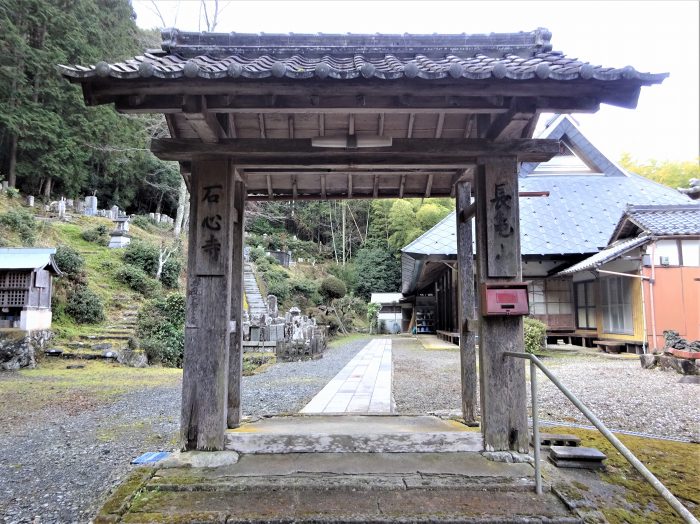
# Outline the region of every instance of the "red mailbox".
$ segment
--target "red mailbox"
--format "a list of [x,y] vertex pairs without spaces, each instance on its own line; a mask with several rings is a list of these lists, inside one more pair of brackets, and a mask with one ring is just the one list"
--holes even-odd
[[486,283],[482,285],[481,302],[482,315],[487,316],[525,315],[529,314],[528,290],[528,284],[524,282],[508,282],[506,283]]

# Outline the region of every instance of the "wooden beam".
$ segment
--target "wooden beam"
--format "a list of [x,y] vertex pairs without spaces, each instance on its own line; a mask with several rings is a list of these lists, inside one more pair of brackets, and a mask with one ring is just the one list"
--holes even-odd
[[294,139],[295,132],[294,119],[294,115],[289,115],[288,118],[288,127],[289,139]]
[[[489,451],[500,451],[511,450],[523,453],[528,451],[528,430],[526,398],[525,366],[518,359],[506,358],[502,353],[508,351],[523,352],[523,321],[521,316],[485,316],[481,313],[479,325],[479,369],[481,389],[481,422],[485,449]],[[521,264],[517,186],[517,163],[515,157],[505,157],[498,159],[490,159],[476,169],[476,197],[477,207],[476,220],[478,280],[480,288],[487,283],[502,283],[506,280],[518,282],[522,277]],[[493,279],[491,273],[499,276]]]
[[267,174],[266,178],[267,188],[268,194],[270,199],[272,199],[274,194],[273,191],[271,176]]
[[376,173],[374,176],[373,183],[373,198],[378,198],[379,182],[379,177]]
[[259,113],[258,116],[259,125],[260,137],[261,139],[265,139],[266,137],[265,118],[263,113]]
[[320,182],[321,180],[321,195],[323,199],[327,199],[326,184],[326,175],[324,174],[325,175],[321,175]]
[[[263,201],[307,201],[330,200],[336,200],[349,199],[346,191],[335,193],[327,192],[325,197],[314,194],[298,194],[296,198],[289,192],[284,192],[280,191],[275,193],[274,197],[270,200],[266,193],[249,193],[247,200],[252,202]],[[352,199],[355,200],[366,200],[376,198],[371,193],[359,193],[354,189]],[[405,192],[403,198],[423,198],[423,192]],[[388,199],[395,199],[400,197],[397,193],[386,192],[386,194],[380,194],[377,198]],[[440,196],[448,198],[447,194]]]
[[511,108],[505,113],[498,115],[486,131],[485,138],[492,140],[504,140],[517,138],[521,138],[524,130],[537,113],[537,106],[533,103],[526,103],[515,99],[512,104]]
[[274,165],[273,160],[287,160],[286,164],[292,164],[292,159],[301,165],[315,166],[317,162],[335,160],[350,164],[366,162],[381,164],[402,158],[406,160],[403,164],[410,165],[412,161],[423,161],[432,160],[434,164],[453,163],[458,159],[469,161],[477,157],[490,157],[514,154],[521,161],[546,161],[559,153],[559,145],[557,140],[531,139],[520,139],[495,142],[484,139],[395,139],[391,147],[379,148],[361,148],[350,150],[312,147],[309,139],[269,139],[265,140],[251,139],[223,139],[216,143],[204,143],[195,139],[170,139],[152,139],[151,151],[162,160],[189,160],[195,157],[214,157],[229,156],[237,159],[237,165],[246,160],[258,163]]
[[383,136],[384,134],[385,120],[385,113],[380,113],[378,116],[378,126],[377,135],[379,136]]
[[348,174],[347,177],[347,190],[348,198],[352,198],[353,186],[353,184],[352,179],[353,179],[352,175]]
[[319,119],[319,136],[325,136],[325,116],[322,112],[318,117]]
[[244,218],[245,200],[247,192],[243,182],[235,182],[234,202],[235,208],[235,217],[232,236],[231,252],[232,256],[231,307],[231,330],[229,348],[228,406],[227,413],[227,428],[235,428],[239,426],[242,418],[242,387],[243,353],[242,342],[243,338],[242,319],[243,306],[244,226]]
[[477,371],[475,338],[477,329],[476,324],[474,276],[474,263],[471,220],[461,220],[462,215],[468,212],[471,205],[471,185],[467,182],[460,182],[456,184],[456,202],[457,217],[456,224],[458,261],[457,267],[458,271],[459,311],[461,390],[462,415],[467,425],[476,425],[477,387]]
[[292,177],[292,199],[295,200],[298,198],[298,190],[297,181],[296,177]]
[[234,139],[238,138],[238,134],[237,132],[235,116],[233,113],[229,113],[228,116],[228,137],[232,139]]
[[348,134],[350,135],[354,135],[355,133],[355,116],[351,113],[348,118]]
[[404,198],[404,192],[405,188],[406,176],[404,175],[401,176],[399,194],[399,198]]
[[429,198],[431,193],[431,190],[433,182],[433,174],[429,174],[427,179],[425,191],[425,198]]
[[413,134],[413,129],[415,121],[415,113],[410,113],[407,128],[407,139],[411,139]]
[[229,162],[225,160],[197,161],[192,166],[188,260],[187,299],[181,414],[181,433],[182,445],[185,449],[208,450],[223,450],[227,421],[231,303],[232,245],[234,202],[234,184]]
[[434,138],[438,139],[441,138],[443,130],[444,124],[445,114],[446,113],[442,112],[438,114],[438,120],[436,125],[436,129]]
[[466,118],[465,125],[464,138],[466,139],[473,138],[472,133],[473,130],[475,125],[476,120],[476,116],[474,115],[468,115]]

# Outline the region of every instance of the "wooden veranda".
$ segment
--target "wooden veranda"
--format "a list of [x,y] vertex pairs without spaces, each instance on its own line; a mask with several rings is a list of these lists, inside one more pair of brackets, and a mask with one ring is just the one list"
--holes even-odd
[[164,113],[172,137],[152,141],[151,150],[161,159],[179,161],[191,192],[186,329],[181,432],[184,449],[223,450],[225,429],[238,426],[241,416],[241,334],[243,229],[245,200],[455,197],[458,223],[463,416],[468,423],[475,420],[476,391],[475,318],[480,334],[481,424],[487,450],[528,450],[525,372],[520,362],[504,358],[503,352],[523,351],[522,316],[482,316],[475,313],[470,218],[476,215],[478,283],[511,283],[521,280],[517,176],[519,162],[546,161],[559,151],[558,141],[531,139],[540,112],[595,112],[602,103],[634,108],[642,86],[661,82],[666,75],[641,74],[630,67],[615,69],[595,66],[552,51],[549,31],[538,29],[532,32],[480,35],[278,35],[186,33],[164,30],[162,49],[151,50],[124,63],[61,67],[64,75],[81,84],[87,105],[113,103],[120,113]]

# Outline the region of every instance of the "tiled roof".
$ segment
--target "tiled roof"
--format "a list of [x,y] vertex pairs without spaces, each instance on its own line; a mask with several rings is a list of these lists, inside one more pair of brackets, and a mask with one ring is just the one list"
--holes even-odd
[[558,275],[564,275],[597,268],[601,265],[620,256],[634,248],[643,244],[650,240],[650,236],[640,236],[642,237],[633,238],[621,241],[570,267],[558,273]]
[[456,255],[456,229],[455,214],[453,211],[425,233],[403,248],[401,252],[411,255],[416,255],[420,257],[423,255]]
[[700,204],[691,204],[674,206],[664,205],[630,206],[612,234],[611,241],[640,233],[658,236],[685,235],[700,235]]
[[54,256],[56,249],[52,248],[0,248],[0,269],[5,270],[10,270],[23,269],[30,270],[47,268],[59,276],[62,273],[55,263]]
[[355,35],[237,34],[186,33],[171,29],[163,31],[163,50],[155,50],[119,63],[100,62],[93,66],[58,66],[64,75],[75,78],[108,77],[123,79],[148,78],[176,79],[184,77],[209,79],[286,77],[297,79],[320,78],[351,79],[360,77],[386,79],[410,78],[435,79],[448,78],[478,80],[493,78],[517,80],[540,79],[567,80],[637,80],[643,83],[659,83],[667,74],[640,73],[630,66],[619,68],[604,67],[566,56],[560,52],[551,50],[551,33],[545,29],[518,33],[479,35]]
[[[688,204],[689,199],[677,191],[630,173],[630,176],[570,175],[542,176],[527,176],[519,179],[519,191],[524,192],[549,191],[548,197],[520,197],[521,255],[563,255],[595,253],[607,244],[611,234],[628,204]],[[401,250],[416,255],[456,255],[455,216],[453,212],[431,229]]]

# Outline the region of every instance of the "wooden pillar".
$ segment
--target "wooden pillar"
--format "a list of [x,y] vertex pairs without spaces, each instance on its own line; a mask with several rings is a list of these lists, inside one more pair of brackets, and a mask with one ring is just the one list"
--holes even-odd
[[231,311],[232,329],[230,340],[229,361],[228,409],[227,420],[229,428],[239,427],[242,414],[241,410],[243,350],[242,345],[242,320],[243,298],[243,282],[244,222],[244,211],[246,199],[246,190],[243,182],[235,182],[235,221],[233,228],[232,257]]
[[[481,422],[485,449],[489,451],[508,450],[528,452],[528,431],[526,405],[526,390],[525,367],[521,360],[502,356],[505,351],[524,352],[523,321],[521,316],[480,316],[479,339],[479,365],[481,401]],[[500,157],[486,160],[478,166],[476,173],[476,201],[477,261],[479,287],[482,283],[498,281],[520,281],[522,276],[520,247],[517,161],[515,157]]]
[[466,423],[470,425],[476,425],[476,393],[477,375],[475,341],[476,330],[475,323],[475,311],[473,254],[471,216],[467,216],[467,210],[470,205],[471,185],[466,182],[458,182],[456,188],[456,222],[458,261],[459,315],[461,378],[462,415]]
[[183,449],[210,450],[223,450],[227,418],[231,291],[232,250],[234,183],[228,160],[203,160],[192,162],[188,264],[187,303],[181,422],[181,436]]

